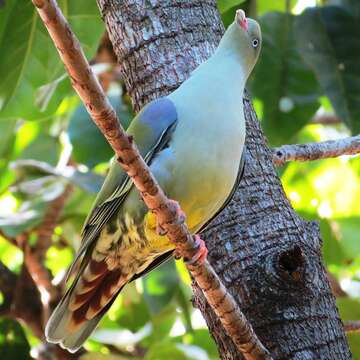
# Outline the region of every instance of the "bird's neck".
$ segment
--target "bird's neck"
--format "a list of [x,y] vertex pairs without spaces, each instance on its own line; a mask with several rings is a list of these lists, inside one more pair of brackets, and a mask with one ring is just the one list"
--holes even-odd
[[238,56],[232,50],[218,49],[213,56],[195,70],[191,77],[194,77],[194,81],[202,83],[201,85],[208,84],[208,90],[213,89],[219,92],[231,92],[234,96],[238,95],[241,99],[247,78],[247,75],[244,71]]

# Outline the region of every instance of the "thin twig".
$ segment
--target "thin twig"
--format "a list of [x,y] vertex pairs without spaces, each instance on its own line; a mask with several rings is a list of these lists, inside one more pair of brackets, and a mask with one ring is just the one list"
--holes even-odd
[[73,185],[67,185],[63,193],[58,197],[51,202],[47,208],[42,222],[37,229],[38,237],[35,248],[39,256],[43,258],[45,256],[46,252],[51,245],[52,240],[51,239],[59,220],[66,202],[69,197],[73,191]]
[[331,125],[335,125],[340,124],[342,123],[341,119],[336,115],[332,113],[324,113],[320,114],[316,114],[311,120],[310,123],[313,124]]
[[[102,132],[113,149],[119,162],[131,178],[147,206],[156,216],[159,226],[167,231],[168,238],[175,244],[177,253],[186,259],[191,259],[197,251],[196,243],[190,234],[185,224],[181,222],[173,202],[169,201],[157,183],[132,141],[119,124],[116,114],[106,97],[98,81],[91,70],[78,41],[75,37],[55,0],[32,0],[49,32],[58,50],[72,81],[72,85],[84,103],[91,117]],[[271,359],[271,357],[256,335],[235,301],[222,284],[210,264],[206,260],[204,264],[198,263],[186,266],[202,289],[207,300],[219,318],[228,334],[233,340],[239,351],[245,359]]]
[[37,234],[37,240],[35,246],[30,246],[28,242],[25,243],[23,247],[25,263],[36,285],[40,292],[43,306],[43,317],[45,323],[48,319],[50,314],[51,303],[52,304],[58,301],[61,295],[58,288],[53,285],[52,280],[52,276],[50,272],[44,265],[46,253],[52,242],[52,236],[57,225],[66,202],[73,190],[73,186],[69,184],[65,187],[64,192],[58,197],[49,203],[45,212],[43,220],[41,224],[35,230]]
[[342,139],[302,144],[286,145],[273,149],[273,161],[276,166],[281,166],[285,164],[285,162],[292,161],[310,161],[328,158],[332,158],[344,155],[354,155],[360,153],[360,135],[349,137]]
[[344,329],[346,333],[359,333],[360,331],[360,320],[350,320],[348,321],[344,321]]

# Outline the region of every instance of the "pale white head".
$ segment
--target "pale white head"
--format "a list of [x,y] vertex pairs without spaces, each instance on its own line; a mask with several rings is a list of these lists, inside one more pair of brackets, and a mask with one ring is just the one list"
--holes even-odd
[[227,29],[219,45],[219,50],[231,52],[232,53],[239,57],[239,61],[247,71],[247,75],[250,74],[259,56],[262,41],[260,25],[254,20],[246,17],[245,12],[240,8],[236,13],[234,22]]

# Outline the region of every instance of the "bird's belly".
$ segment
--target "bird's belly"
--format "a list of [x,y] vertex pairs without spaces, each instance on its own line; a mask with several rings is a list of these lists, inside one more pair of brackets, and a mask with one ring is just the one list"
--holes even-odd
[[180,188],[181,193],[174,195],[179,198],[180,204],[187,217],[187,221],[189,228],[195,231],[210,219],[221,207],[231,192],[235,182],[240,160],[240,156],[238,161],[234,164],[229,164],[223,163],[215,168],[205,161],[195,164],[198,168],[197,172],[190,174],[184,174]]
[[244,134],[241,127],[231,129],[233,131],[216,131],[208,133],[206,137],[202,139],[198,137],[196,141],[183,150],[175,150],[177,165],[175,171],[176,187],[175,185],[174,194],[169,195],[180,202],[181,207],[187,216],[187,223],[191,231],[195,232],[215,214],[221,207],[229,196],[237,178],[244,141]]

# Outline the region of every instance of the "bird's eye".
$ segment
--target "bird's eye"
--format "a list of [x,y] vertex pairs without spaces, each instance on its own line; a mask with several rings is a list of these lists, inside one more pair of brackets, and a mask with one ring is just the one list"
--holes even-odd
[[257,39],[253,39],[252,42],[252,46],[255,48],[257,48],[259,44],[259,40]]

